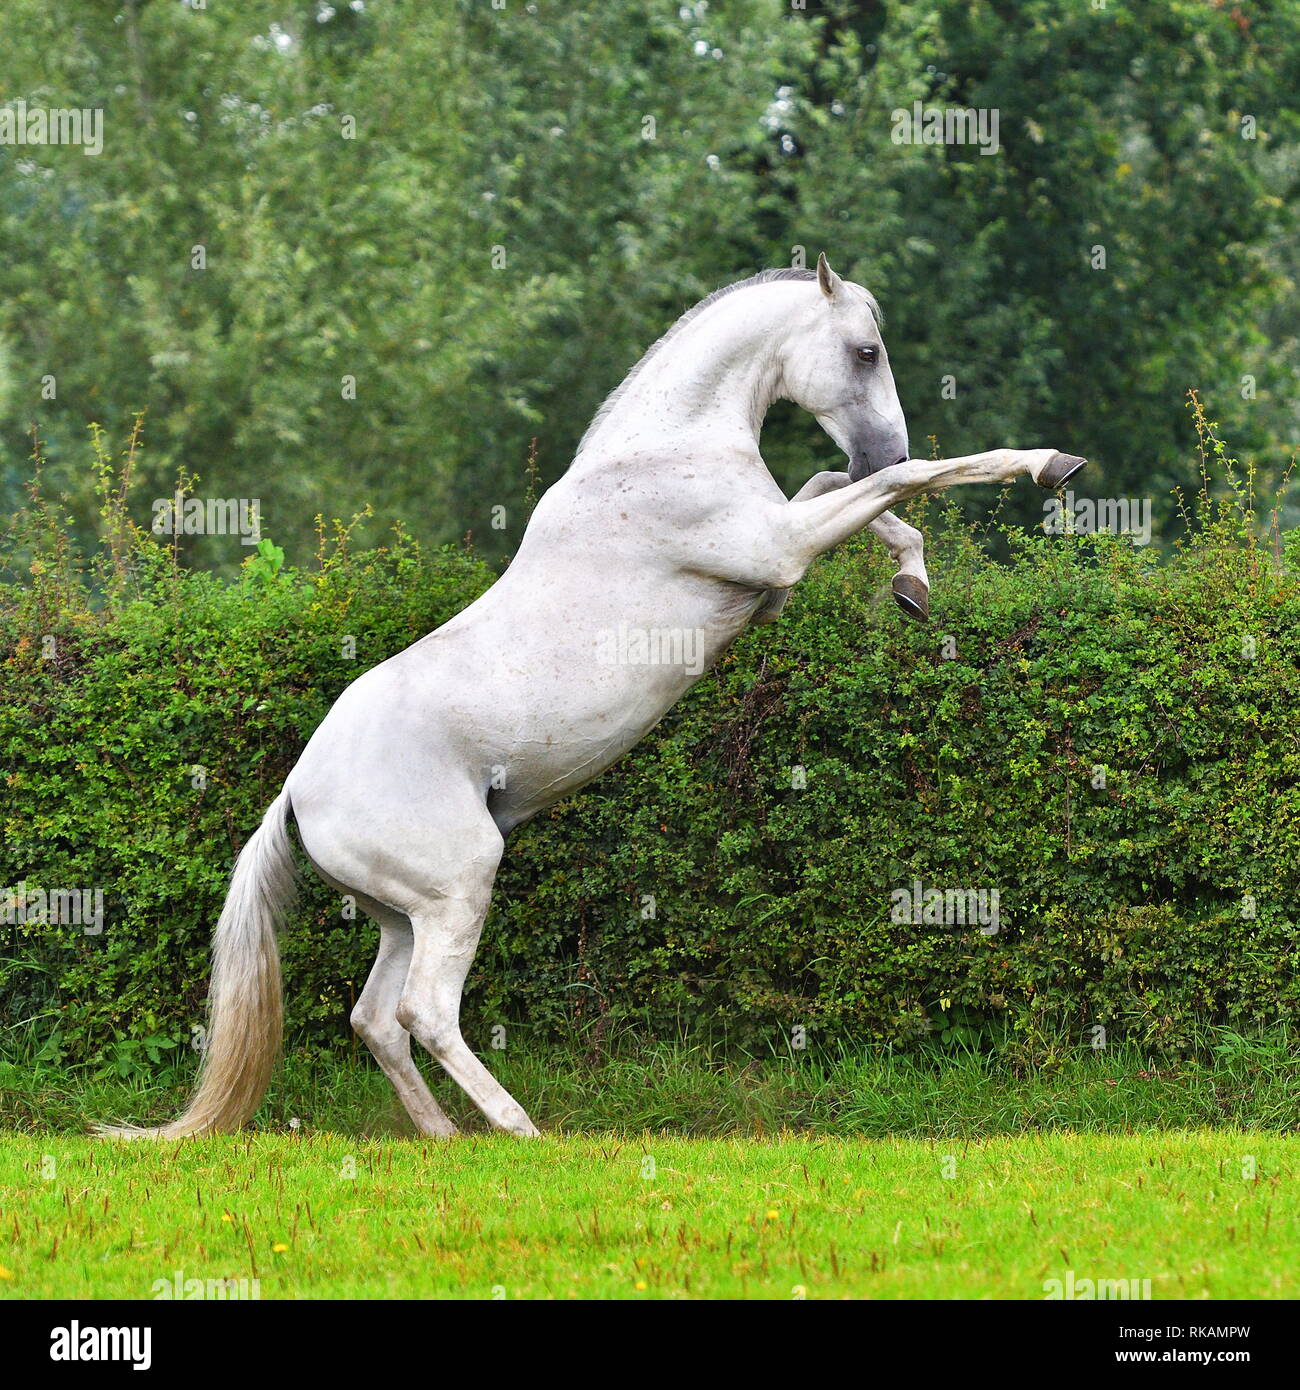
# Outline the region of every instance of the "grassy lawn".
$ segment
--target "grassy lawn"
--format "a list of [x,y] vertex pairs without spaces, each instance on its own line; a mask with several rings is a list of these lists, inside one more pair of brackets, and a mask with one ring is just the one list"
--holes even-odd
[[0,1144],[0,1297],[154,1297],[156,1280],[258,1279],[262,1298],[1044,1298],[1047,1280],[1093,1279],[1149,1280],[1152,1298],[1294,1298],[1299,1296],[1300,1139],[1227,1129],[1209,1132],[1017,1135],[970,1142],[820,1137],[694,1140],[660,1135],[546,1136],[533,1142],[478,1135],[450,1143],[408,1139],[365,1140],[333,1133],[250,1134],[162,1147],[47,1135],[7,1136]]
[[84,1136],[88,1118],[164,1118],[182,1101],[191,1064],[132,1073],[0,1064],[0,1299],[156,1296],[158,1282],[190,1294],[184,1280],[257,1279],[261,1298],[1045,1298],[1047,1281],[1128,1280],[1134,1297],[1177,1298],[1300,1298],[1300,1138],[1294,1050],[1284,1042],[1247,1044],[1231,1037],[1213,1053],[1163,1064],[1134,1052],[1080,1053],[1027,1073],[994,1056],[807,1055],[745,1060],[669,1043],[585,1063],[565,1053],[517,1050],[488,1060],[547,1132],[528,1142],[486,1134],[466,1102],[440,1078],[435,1089],[468,1133],[449,1144],[416,1139],[387,1082],[365,1058],[324,1061],[291,1055],[249,1133],[165,1146],[97,1142]]

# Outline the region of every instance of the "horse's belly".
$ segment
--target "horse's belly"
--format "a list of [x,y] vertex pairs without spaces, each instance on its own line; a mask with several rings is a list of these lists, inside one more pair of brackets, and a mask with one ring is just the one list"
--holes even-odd
[[536,602],[523,616],[496,613],[482,600],[431,636],[363,675],[340,698],[312,739],[294,775],[295,805],[309,796],[327,798],[343,785],[354,795],[388,800],[420,819],[458,782],[483,796],[501,828],[508,830],[601,774],[649,732],[746,626],[759,594],[725,606],[664,603],[653,619],[620,617],[630,609],[592,580],[587,611],[576,615],[573,604]]
[[476,756],[488,764],[489,805],[499,820],[517,824],[597,777],[640,741],[699,677],[677,677],[639,683],[631,688],[585,690],[583,699],[563,705],[553,704],[546,689],[533,685],[529,710],[516,707],[513,718],[480,717],[472,725]]

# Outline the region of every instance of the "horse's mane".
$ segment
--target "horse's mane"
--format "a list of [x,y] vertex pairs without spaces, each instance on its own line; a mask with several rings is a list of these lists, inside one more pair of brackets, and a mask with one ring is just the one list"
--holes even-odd
[[[578,447],[579,453],[592,434],[610,413],[633,380],[659,351],[692,320],[719,300],[737,291],[757,285],[780,281],[804,281],[816,279],[817,271],[808,269],[783,267],[763,270],[749,277],[717,289],[685,311],[672,325],[643,355],[627,374],[621,383],[607,396],[584,433]],[[867,293],[868,302],[878,323],[883,322],[882,314],[874,297]]]

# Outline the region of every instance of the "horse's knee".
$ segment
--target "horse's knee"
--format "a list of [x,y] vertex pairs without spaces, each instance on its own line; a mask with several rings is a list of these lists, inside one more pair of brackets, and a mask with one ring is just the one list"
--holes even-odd
[[394,1014],[383,1015],[368,1004],[363,998],[357,1002],[350,1015],[350,1025],[355,1032],[370,1049],[384,1050],[403,1043],[407,1037],[407,1031]]
[[413,1036],[436,1057],[442,1057],[461,1045],[461,1036],[458,1021],[431,1007],[424,1001],[405,996],[399,1003],[396,1013],[396,1020],[400,1026]]

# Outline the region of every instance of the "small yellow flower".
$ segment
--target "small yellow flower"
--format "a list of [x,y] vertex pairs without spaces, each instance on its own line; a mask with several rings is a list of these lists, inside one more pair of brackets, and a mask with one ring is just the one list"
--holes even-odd
[[277,1242],[272,1245],[272,1252],[278,1254],[285,1253],[289,1248],[287,1244],[282,1242]]
[[648,1286],[646,1282],[647,1281],[636,1281],[635,1287],[638,1291],[642,1291],[646,1290]]
[[5,1266],[0,1265],[0,1279],[11,1279],[14,1277],[11,1271],[9,1271]]
[[222,1222],[229,1223],[233,1222],[233,1216],[228,1212],[222,1212]]
[[779,1219],[779,1213],[776,1209],[772,1209],[767,1212],[767,1220],[772,1221]]

